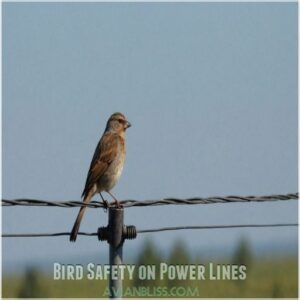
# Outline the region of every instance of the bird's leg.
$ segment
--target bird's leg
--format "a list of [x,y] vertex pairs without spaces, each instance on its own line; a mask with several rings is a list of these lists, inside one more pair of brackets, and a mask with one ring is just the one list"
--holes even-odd
[[107,200],[104,199],[100,191],[99,193],[102,199],[104,207],[104,211],[107,212],[108,207],[109,209],[109,204]]
[[120,205],[120,203],[114,196],[111,192],[107,191],[107,193],[115,200],[114,204],[115,203],[116,208],[122,208],[123,207],[121,203]]

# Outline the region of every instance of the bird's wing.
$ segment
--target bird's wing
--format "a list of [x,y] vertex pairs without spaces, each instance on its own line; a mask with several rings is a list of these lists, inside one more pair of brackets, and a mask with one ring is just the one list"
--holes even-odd
[[105,172],[109,166],[112,161],[113,161],[117,154],[118,146],[118,139],[119,139],[118,135],[108,132],[103,135],[98,144],[95,151],[90,167],[87,177],[85,187],[81,196],[84,197],[88,194],[90,190],[99,179]]

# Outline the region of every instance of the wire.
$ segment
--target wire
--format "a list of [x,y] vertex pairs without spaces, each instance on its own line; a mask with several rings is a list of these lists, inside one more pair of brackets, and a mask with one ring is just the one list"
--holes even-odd
[[[68,236],[71,234],[68,232],[62,232],[58,233],[27,233],[9,234],[2,234],[2,237],[49,237],[64,236]],[[79,232],[78,235],[89,236],[96,236],[99,234],[95,233],[91,233]]]
[[206,229],[218,229],[239,228],[251,228],[272,227],[281,227],[298,226],[298,224],[294,223],[291,223],[287,224],[256,224],[236,225],[224,225],[204,226],[191,226],[171,227],[166,227],[154,229],[138,230],[137,229],[137,233],[149,233],[167,231],[181,230]]
[[[241,228],[251,228],[274,227],[285,227],[298,226],[298,224],[296,223],[289,223],[285,224],[254,224],[232,225],[224,225],[202,226],[185,226],[167,227],[152,229],[137,230],[137,233],[150,233],[166,231],[180,230],[203,229],[218,229]],[[29,233],[7,234],[2,234],[2,237],[47,237],[64,236],[68,236],[71,234],[68,232],[63,232],[59,233]],[[89,236],[98,236],[98,233],[93,233],[79,232],[78,235]]]
[[[253,202],[257,202],[293,200],[298,200],[298,193],[291,193],[287,194],[270,195],[262,196],[237,196],[215,197],[209,197],[203,198],[199,197],[184,199],[172,198],[168,198],[157,200],[146,200],[142,201],[132,200],[128,200],[120,201],[120,203],[124,208],[133,207],[151,206],[164,205],[181,205],[185,204],[189,205],[202,204],[225,203]],[[47,206],[68,208],[71,207],[83,207],[85,206],[91,208],[105,208],[102,202],[93,201],[88,204],[86,204],[80,201],[48,201],[44,200],[24,199],[18,199],[12,200],[2,199],[2,206]]]

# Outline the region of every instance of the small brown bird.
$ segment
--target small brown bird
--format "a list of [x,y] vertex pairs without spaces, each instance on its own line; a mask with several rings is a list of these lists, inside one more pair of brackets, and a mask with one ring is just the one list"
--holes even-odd
[[[121,206],[118,201],[110,191],[116,184],[122,172],[125,159],[126,150],[125,149],[125,130],[131,126],[122,113],[113,113],[107,122],[105,130],[97,146],[92,159],[86,181],[85,187],[82,194],[84,204],[85,203],[89,203],[95,194],[99,193],[107,209],[108,203],[102,196],[101,192],[105,191],[114,199],[117,207]],[[82,218],[86,207],[81,207],[71,233],[70,237],[70,241],[76,241],[77,236]]]

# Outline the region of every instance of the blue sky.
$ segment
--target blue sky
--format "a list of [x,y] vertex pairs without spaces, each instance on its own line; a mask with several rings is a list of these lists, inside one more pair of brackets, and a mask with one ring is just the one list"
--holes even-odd
[[[133,125],[127,132],[127,159],[123,174],[113,193],[120,199],[153,199],[167,197],[184,197],[223,195],[256,195],[297,192],[297,3],[291,3],[77,3],[3,3],[3,197],[10,199],[27,197],[50,200],[79,200],[93,153],[110,113],[122,111]],[[153,227],[183,225],[297,222],[297,202],[291,201],[286,203],[209,205],[132,208],[125,211],[125,222],[141,229]],[[162,249],[168,249],[177,238],[183,239],[191,249],[231,249],[242,235],[248,237],[253,245],[274,244],[287,245],[297,240],[297,230],[293,228],[276,229],[249,229],[172,232],[152,235]],[[79,237],[77,244],[70,244],[67,238],[37,239],[3,239],[3,264],[6,269],[34,260],[63,260],[99,253],[99,242],[92,238]],[[22,232],[56,232],[71,230],[78,209],[40,208],[3,208],[3,231],[7,233]],[[101,210],[86,211],[81,230],[91,232],[106,224],[107,215]],[[125,245],[129,254],[144,241],[142,237]],[[102,245],[101,255],[107,255],[106,245]]]

